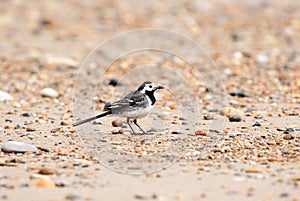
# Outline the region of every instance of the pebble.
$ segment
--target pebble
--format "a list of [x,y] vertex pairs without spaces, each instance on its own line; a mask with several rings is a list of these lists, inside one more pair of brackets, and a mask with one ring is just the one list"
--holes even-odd
[[82,200],[81,197],[75,194],[70,194],[66,196],[65,199],[65,200],[70,201],[81,201]]
[[24,117],[31,117],[32,115],[30,113],[26,112],[24,113],[22,113],[21,116]]
[[36,152],[39,150],[34,146],[23,142],[11,141],[7,141],[9,142],[4,142],[1,148],[2,151],[4,152],[8,152],[8,153],[12,152],[19,153],[32,152]]
[[290,140],[294,139],[294,135],[293,137],[291,134],[287,134],[283,136],[283,139],[286,140]]
[[50,177],[46,176],[41,176],[36,183],[35,186],[41,188],[54,188],[55,186],[54,182],[52,181]]
[[252,124],[253,127],[257,127],[261,126],[260,122],[257,122],[257,121]]
[[207,132],[203,130],[197,130],[195,133],[196,136],[206,136],[207,134]]
[[8,93],[4,91],[1,91],[0,89],[0,101],[6,101],[13,100],[13,97]]
[[114,87],[118,85],[122,85],[121,84],[118,79],[114,78],[113,78],[108,81],[108,85],[114,86]]
[[242,111],[232,107],[226,107],[222,108],[220,111],[219,109],[219,113],[220,115],[228,117],[236,114],[240,115],[242,117],[244,116],[244,112],[242,112]]
[[280,194],[280,198],[285,198],[289,197],[289,193],[285,192]]
[[68,156],[69,154],[68,150],[64,149],[59,149],[58,151],[58,155],[63,156]]
[[294,132],[294,129],[292,128],[285,128],[287,129],[283,132],[286,134],[291,133],[289,132]]
[[172,134],[182,134],[182,132],[178,130],[175,130],[170,133]]
[[51,88],[45,88],[41,90],[41,94],[43,97],[47,97],[54,98],[58,97],[59,95],[57,91]]
[[31,127],[27,127],[26,130],[26,131],[31,132],[36,131],[36,129]]
[[49,175],[58,174],[57,170],[50,168],[43,168],[39,170],[38,174],[45,175]]
[[249,97],[249,95],[242,92],[234,92],[230,93],[231,96],[235,96],[240,98]]
[[242,121],[242,117],[238,114],[234,114],[228,117],[228,118],[230,122],[238,122]]
[[121,126],[125,123],[123,121],[119,120],[115,120],[113,121],[112,122],[112,126],[115,127],[123,127]]
[[55,56],[47,56],[45,59],[47,64],[60,65],[62,65],[70,67],[77,67],[79,66],[79,62],[78,62],[72,58],[67,57]]
[[269,62],[269,57],[265,55],[260,54],[256,56],[256,61],[260,64],[265,64]]
[[68,125],[68,122],[64,121],[61,121],[60,125],[64,126]]
[[244,171],[247,173],[262,173],[262,170],[261,169],[253,168],[249,168]]

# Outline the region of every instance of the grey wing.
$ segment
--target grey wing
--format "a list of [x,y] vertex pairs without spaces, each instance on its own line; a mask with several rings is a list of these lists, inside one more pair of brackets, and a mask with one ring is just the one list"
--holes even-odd
[[140,93],[134,92],[133,92],[129,94],[122,99],[113,103],[109,104],[111,103],[105,105],[104,110],[107,110],[112,111],[113,114],[117,114],[127,112],[134,110],[138,108],[142,108],[147,107],[148,103],[148,101],[145,95]]

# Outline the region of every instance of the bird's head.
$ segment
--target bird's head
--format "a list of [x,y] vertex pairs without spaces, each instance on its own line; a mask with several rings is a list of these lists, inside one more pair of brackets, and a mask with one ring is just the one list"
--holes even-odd
[[155,84],[149,81],[144,82],[142,85],[139,86],[138,91],[141,91],[143,93],[149,92],[153,92],[157,90],[157,89],[161,89],[165,88],[160,85],[156,84]]

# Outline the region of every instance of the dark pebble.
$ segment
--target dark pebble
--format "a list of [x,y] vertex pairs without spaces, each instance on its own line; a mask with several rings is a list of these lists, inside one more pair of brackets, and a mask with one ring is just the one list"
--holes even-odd
[[291,133],[289,132],[294,132],[294,129],[292,128],[285,128],[287,129],[283,132],[286,134]]
[[253,123],[252,126],[257,127],[261,126],[260,122],[257,122],[257,121]]
[[234,114],[228,117],[230,122],[238,122],[242,121],[242,117],[238,114]]
[[286,198],[290,195],[289,194],[285,192],[280,194],[280,198]]
[[243,56],[246,57],[250,58],[252,55],[250,52],[242,52]]
[[115,86],[120,85],[122,84],[119,82],[120,81],[114,78],[113,78],[109,80],[108,85],[111,85],[115,87]]
[[182,132],[178,131],[172,131],[171,134],[182,134]]
[[26,162],[20,159],[14,158],[12,159],[4,161],[7,163],[14,163],[25,164]]
[[240,98],[249,97],[249,95],[242,92],[233,92],[229,94],[232,96],[236,96]]
[[27,113],[22,113],[21,116],[24,117],[31,117],[31,114],[26,112]]
[[80,196],[74,194],[70,194],[66,196],[65,199],[65,200],[72,201],[78,201],[82,200]]
[[20,129],[21,127],[18,123],[15,127],[15,129]]
[[52,22],[50,20],[46,19],[41,19],[39,22],[40,25],[46,27],[44,26],[48,26],[52,24]]
[[287,157],[291,155],[290,152],[282,152],[282,156],[285,157]]

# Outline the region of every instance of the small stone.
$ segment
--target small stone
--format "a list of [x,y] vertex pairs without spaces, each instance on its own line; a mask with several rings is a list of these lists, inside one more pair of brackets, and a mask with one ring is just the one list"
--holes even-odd
[[240,98],[249,97],[249,95],[242,92],[231,92],[230,95],[232,96],[236,96]]
[[112,126],[115,127],[122,127],[122,126],[124,122],[120,120],[116,120],[112,121]]
[[21,127],[18,123],[15,127],[15,129],[20,129]]
[[70,201],[81,201],[82,200],[80,196],[74,194],[70,194],[66,196],[65,199],[65,200]]
[[175,130],[170,133],[172,134],[182,134],[182,132],[177,130]]
[[69,124],[65,121],[61,121],[60,125],[65,126]]
[[237,51],[238,52],[234,52],[233,57],[235,60],[240,61],[241,61],[242,57],[243,59],[243,54],[241,52]]
[[257,127],[261,126],[260,122],[257,122],[257,121],[252,124],[253,127]]
[[261,55],[257,55],[256,57],[256,61],[260,64],[265,64],[269,62],[269,57],[265,55],[259,54]]
[[285,198],[289,197],[289,194],[286,192],[280,194],[280,198]]
[[197,130],[195,133],[196,136],[207,136],[207,132],[203,130]]
[[68,150],[64,149],[59,149],[58,151],[58,155],[63,156],[68,156],[69,154]]
[[212,114],[207,114],[203,115],[204,120],[212,120],[216,117]]
[[2,151],[5,152],[9,152],[7,153],[13,152],[18,153],[33,152],[37,152],[38,150],[35,146],[21,142],[14,141],[10,141],[8,142],[4,142],[1,148]]
[[13,97],[8,93],[4,91],[1,91],[0,89],[0,101],[8,101],[13,100]]
[[108,85],[114,86],[114,87],[118,85],[121,85],[118,79],[113,78],[109,80]]
[[21,116],[24,117],[31,117],[31,114],[27,112],[26,113],[22,113]]
[[238,122],[242,121],[242,117],[238,114],[234,114],[228,117],[228,118],[230,122]]
[[290,132],[294,132],[294,129],[292,128],[285,128],[287,129],[283,132],[286,134],[289,134]]
[[283,136],[283,139],[288,140],[290,140],[294,139],[294,135],[293,137],[291,134],[287,134]]
[[47,56],[45,59],[47,64],[60,65],[62,65],[70,67],[77,67],[79,66],[79,62],[78,62],[72,58],[67,57],[55,56]]
[[121,145],[122,143],[122,141],[111,141],[110,144],[115,145]]
[[12,119],[5,119],[5,122],[9,122],[12,123]]
[[292,181],[296,182],[300,182],[300,176],[294,176],[296,177],[292,177]]
[[36,129],[31,127],[27,127],[26,130],[26,131],[31,132],[36,131]]
[[7,163],[14,163],[25,164],[26,162],[22,160],[17,158],[14,158],[12,159],[4,161]]
[[226,107],[222,108],[220,111],[219,109],[219,113],[220,115],[228,117],[233,115],[235,114],[239,114],[241,117],[245,115],[244,114],[242,111],[232,107]]
[[112,134],[123,134],[124,132],[124,130],[122,129],[116,130],[118,129],[114,129],[113,131],[112,129]]
[[169,106],[169,108],[173,110],[174,109],[176,109],[176,103],[171,103]]
[[244,171],[247,173],[262,173],[262,170],[260,169],[253,168],[249,168]]
[[55,186],[54,182],[52,181],[50,177],[46,176],[43,176],[39,178],[35,185],[36,187],[43,188],[54,188]]
[[50,168],[43,168],[39,170],[38,174],[45,175],[49,175],[58,174],[57,170]]
[[41,94],[43,97],[47,97],[54,98],[58,97],[59,95],[57,91],[51,88],[45,88],[41,90]]

